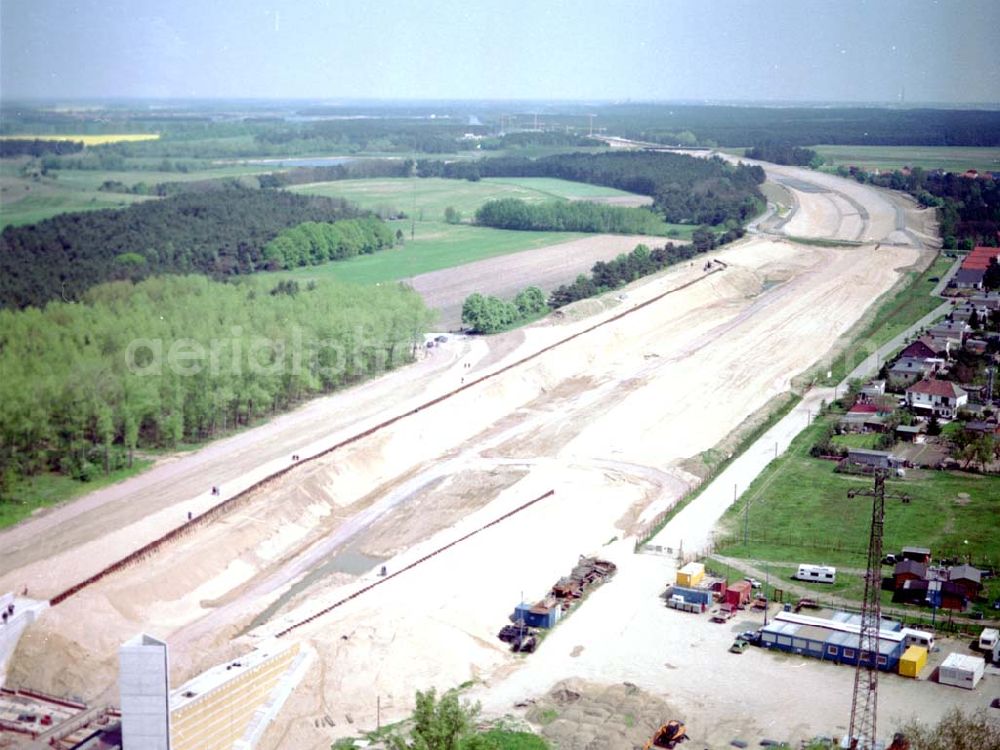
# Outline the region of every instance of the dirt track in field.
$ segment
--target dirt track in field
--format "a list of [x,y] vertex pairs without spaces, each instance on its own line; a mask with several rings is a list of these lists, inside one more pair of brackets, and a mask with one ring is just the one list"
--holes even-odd
[[451,330],[461,325],[461,307],[466,297],[474,291],[507,299],[512,298],[527,286],[537,286],[547,293],[562,284],[572,282],[581,273],[586,274],[597,261],[608,261],[623,253],[628,253],[639,244],[645,244],[651,248],[666,245],[667,238],[636,235],[596,235],[594,236],[474,262],[457,267],[422,274],[407,280],[423,297],[428,305],[441,311],[441,327]]

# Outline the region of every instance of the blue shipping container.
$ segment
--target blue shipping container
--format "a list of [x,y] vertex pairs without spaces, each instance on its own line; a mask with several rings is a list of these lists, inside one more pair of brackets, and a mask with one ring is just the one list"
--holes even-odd
[[680,596],[688,603],[697,603],[707,605],[711,605],[712,601],[712,591],[704,589],[696,589],[677,586],[673,586],[670,594]]
[[514,621],[516,622],[523,619],[526,626],[544,628],[552,628],[558,622],[561,609],[558,605],[551,608],[544,614],[531,611],[532,605],[522,603],[516,607],[514,614]]

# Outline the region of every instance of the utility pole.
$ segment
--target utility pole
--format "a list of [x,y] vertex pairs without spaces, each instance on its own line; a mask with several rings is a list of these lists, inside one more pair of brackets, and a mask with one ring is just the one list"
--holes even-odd
[[[864,496],[873,498],[871,526],[859,638],[858,658],[855,671],[854,690],[848,737],[850,750],[874,750],[876,741],[877,717],[878,661],[880,641],[881,609],[880,597],[882,549],[885,500],[885,481],[887,469],[876,469],[874,473],[874,490],[849,490],[848,498]],[[910,499],[907,494],[891,494],[887,495],[908,504]]]
[[[750,496],[748,495],[745,503],[744,514],[744,546],[747,547],[748,543],[749,513]],[[738,495],[737,490],[737,485],[734,483],[734,504],[736,503]]]

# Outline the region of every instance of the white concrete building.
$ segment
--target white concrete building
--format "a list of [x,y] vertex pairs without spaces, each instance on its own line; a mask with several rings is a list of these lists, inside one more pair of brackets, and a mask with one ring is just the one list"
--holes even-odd
[[166,643],[145,634],[140,634],[121,645],[119,650],[120,672],[119,682],[122,717],[122,738],[124,750],[170,750],[170,732],[168,648]]

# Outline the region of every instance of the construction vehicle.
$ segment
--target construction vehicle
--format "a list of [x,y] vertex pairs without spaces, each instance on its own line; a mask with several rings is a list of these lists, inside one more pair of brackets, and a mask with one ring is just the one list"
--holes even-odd
[[683,740],[688,739],[685,725],[681,722],[677,720],[671,720],[659,728],[651,740],[646,743],[643,750],[652,750],[655,748],[673,748]]

